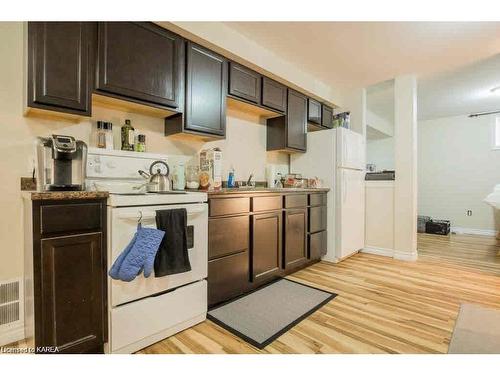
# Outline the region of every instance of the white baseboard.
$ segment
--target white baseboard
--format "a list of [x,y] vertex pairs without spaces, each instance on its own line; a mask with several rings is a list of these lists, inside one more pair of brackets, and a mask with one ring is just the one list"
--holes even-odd
[[391,257],[395,259],[409,261],[413,261],[417,260],[418,256],[417,251],[409,253],[405,251],[400,251],[392,249],[372,247],[369,246],[362,249],[362,252],[371,254],[384,256]]
[[456,227],[451,227],[451,232],[459,234],[470,234],[475,235],[494,236],[498,236],[498,231],[490,229],[476,229],[472,228]]
[[24,329],[24,325],[20,323],[15,325],[14,325],[8,329],[2,330],[0,333],[0,346],[4,346],[24,339],[25,335]]
[[394,259],[402,260],[407,261],[416,261],[418,258],[418,253],[416,250],[411,252],[394,250]]
[[368,246],[362,249],[361,252],[366,253],[377,255],[392,257],[394,256],[394,249],[380,248]]

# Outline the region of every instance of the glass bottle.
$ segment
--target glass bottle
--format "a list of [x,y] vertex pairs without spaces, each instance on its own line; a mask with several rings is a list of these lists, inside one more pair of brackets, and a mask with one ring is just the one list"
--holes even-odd
[[132,122],[128,119],[125,120],[125,126],[124,124],[121,128],[121,149],[127,151],[134,151],[134,141],[135,141],[134,137],[134,133],[135,129],[132,127],[131,123]]
[[106,149],[111,150],[115,149],[114,148],[114,141],[113,136],[112,123],[110,122],[106,122],[105,124],[104,122],[105,129],[106,145]]
[[105,123],[101,121],[98,121],[97,123],[96,142],[96,146],[99,148],[106,148],[106,131],[104,127]]
[[189,189],[198,189],[199,187],[199,167],[195,165],[188,165],[186,171],[186,187]]
[[135,145],[135,151],[140,152],[146,152],[146,136],[143,134],[139,134],[137,138],[137,141]]

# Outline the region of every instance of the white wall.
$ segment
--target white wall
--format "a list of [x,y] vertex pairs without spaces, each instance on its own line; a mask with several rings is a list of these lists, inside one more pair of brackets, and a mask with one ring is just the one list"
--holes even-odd
[[371,110],[367,108],[366,113],[366,117],[367,125],[381,132],[388,136],[393,136],[394,132],[394,124],[386,119],[378,115]]
[[90,140],[91,128],[97,119],[112,121],[115,127],[120,126],[126,118],[130,118],[134,126],[147,136],[148,151],[176,155],[195,155],[202,147],[213,147],[216,143],[224,152],[224,169],[225,173],[232,163],[237,170],[237,178],[247,178],[250,172],[254,172],[256,180],[265,180],[265,162],[278,164],[282,170],[288,171],[288,158],[287,154],[269,153],[265,152],[265,127],[262,121],[257,117],[234,111],[228,111],[227,124],[227,137],[225,141],[207,143],[182,140],[172,140],[163,136],[163,119],[96,107],[92,118],[77,124],[59,121],[23,117],[23,24],[19,22],[13,23],[0,22],[0,126],[2,130],[0,145],[0,174],[2,181],[0,185],[0,205],[2,214],[0,218],[0,280],[20,277],[23,273],[23,245],[22,202],[20,192],[20,176],[30,176],[33,151],[33,141],[36,136],[47,136],[54,133],[71,135],[86,142]]
[[394,137],[387,137],[387,138],[372,140],[367,140],[366,162],[371,164],[375,164],[377,171],[388,170],[395,170],[394,155]]
[[[465,116],[457,116],[423,121],[419,122],[418,131],[418,213],[436,218],[452,220],[452,226],[493,231],[496,227],[493,209],[481,201],[493,190],[495,185],[500,183],[500,151],[492,150],[493,127],[495,120],[495,116],[484,116],[476,118],[469,118]],[[468,209],[473,211],[472,216],[465,216]]]

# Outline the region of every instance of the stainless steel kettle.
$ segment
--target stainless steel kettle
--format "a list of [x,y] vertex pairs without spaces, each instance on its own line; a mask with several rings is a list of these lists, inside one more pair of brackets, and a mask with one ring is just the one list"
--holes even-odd
[[[149,183],[147,186],[148,192],[164,192],[171,191],[171,182],[169,178],[169,172],[170,172],[168,164],[163,161],[159,160],[152,163],[149,169],[149,174],[141,170],[138,171],[139,174],[146,179],[149,179]],[[166,168],[166,172],[162,173],[161,168],[157,168],[155,173],[153,167],[162,165]]]

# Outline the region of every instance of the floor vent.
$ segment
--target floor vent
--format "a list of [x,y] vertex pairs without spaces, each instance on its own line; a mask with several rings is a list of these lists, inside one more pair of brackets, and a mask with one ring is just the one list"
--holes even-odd
[[0,331],[11,328],[13,325],[21,323],[22,318],[22,285],[20,279],[14,280],[7,280],[3,282],[0,282]]

